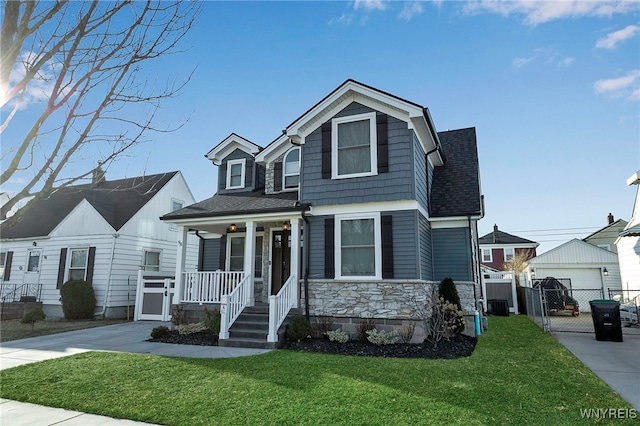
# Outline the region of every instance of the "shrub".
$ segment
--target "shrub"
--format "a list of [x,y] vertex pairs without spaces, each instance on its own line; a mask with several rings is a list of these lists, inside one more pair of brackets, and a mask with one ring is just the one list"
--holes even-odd
[[449,302],[453,303],[460,311],[461,307],[460,299],[454,282],[451,278],[447,277],[440,282],[438,292],[440,297]]
[[331,330],[326,332],[326,334],[331,342],[345,343],[349,341],[349,335],[345,332],[341,330],[335,330],[331,331]]
[[183,324],[176,326],[176,329],[180,335],[188,335],[209,330],[209,327],[203,322],[199,322],[197,323]]
[[393,344],[397,343],[400,338],[397,332],[393,331],[387,332],[383,330],[379,331],[375,328],[366,332],[367,336],[367,340],[373,344],[379,346]]
[[169,328],[165,326],[157,326],[152,329],[151,334],[151,338],[156,339],[161,338],[165,336],[169,333]]
[[416,323],[414,322],[410,322],[410,323],[402,327],[399,333],[399,334],[401,338],[404,343],[410,343],[413,337],[415,329]]
[[318,335],[322,337],[322,336],[326,335],[330,331],[332,326],[335,320],[331,317],[322,315],[324,316],[320,316],[316,317],[316,329],[318,333]]
[[65,318],[70,320],[81,319],[93,319],[96,305],[96,300],[92,286],[84,280],[70,280],[64,283],[60,291],[63,311]]
[[310,338],[312,334],[312,329],[310,324],[306,317],[302,315],[295,315],[292,319],[287,329],[287,336],[290,340],[295,341],[299,341],[305,339]]
[[368,338],[367,331],[375,329],[375,322],[373,318],[367,318],[360,322],[356,327],[357,338],[359,341],[366,342]]
[[176,305],[173,309],[172,312],[172,316],[171,321],[174,326],[178,326],[187,323],[186,316],[186,312],[184,308],[180,305]]
[[33,331],[35,322],[45,320],[46,316],[43,311],[41,306],[36,306],[24,315],[20,322],[23,324],[30,324]]
[[208,328],[214,333],[218,335],[220,331],[221,319],[220,312],[217,308],[212,311],[208,311],[205,307],[205,314],[207,318],[207,324]]
[[431,299],[428,305],[430,308],[430,315],[422,320],[425,328],[425,340],[429,341],[435,345],[443,338],[448,340],[464,331],[464,325],[463,312],[457,308],[457,306],[441,297]]

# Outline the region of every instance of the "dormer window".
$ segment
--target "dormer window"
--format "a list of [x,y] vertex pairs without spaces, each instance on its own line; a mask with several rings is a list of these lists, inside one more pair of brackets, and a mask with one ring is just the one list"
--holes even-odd
[[239,189],[244,188],[245,176],[245,171],[246,159],[238,159],[236,160],[229,160],[227,163],[226,189]]
[[293,148],[285,155],[284,159],[283,176],[284,188],[287,189],[298,188],[300,179],[300,148]]
[[332,179],[377,175],[376,112],[337,118],[332,119]]

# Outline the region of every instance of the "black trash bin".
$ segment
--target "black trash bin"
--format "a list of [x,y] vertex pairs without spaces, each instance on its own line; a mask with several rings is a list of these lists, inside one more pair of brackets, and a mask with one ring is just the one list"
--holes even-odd
[[621,342],[623,341],[621,321],[619,307],[619,302],[612,300],[594,300],[589,302],[590,304],[595,331],[597,341],[610,341]]
[[507,300],[495,299],[488,299],[487,302],[487,313],[500,316],[509,316],[509,308]]

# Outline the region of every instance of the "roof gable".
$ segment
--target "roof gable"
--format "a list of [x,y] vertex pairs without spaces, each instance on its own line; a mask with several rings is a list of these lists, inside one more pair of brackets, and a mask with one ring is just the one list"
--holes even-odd
[[208,152],[205,156],[216,165],[221,165],[223,160],[234,151],[238,149],[252,156],[254,156],[262,150],[263,148],[246,139],[234,133],[232,133]]
[[590,244],[578,239],[573,239],[565,243],[530,260],[529,265],[564,263],[593,263],[597,264],[604,263],[618,263],[618,256],[617,254]]
[[299,117],[285,129],[286,136],[295,144],[303,144],[305,137],[352,102],[356,102],[399,119],[408,123],[409,129],[413,129],[423,148],[425,153],[433,151],[430,157],[434,164],[439,165],[444,164],[444,159],[439,150],[440,145],[435,127],[427,109],[417,104],[363,84],[351,79],[349,79]]
[[476,136],[475,127],[437,133],[447,160],[445,164],[434,168],[431,191],[430,214],[433,217],[478,216],[483,214]]
[[537,247],[539,244],[536,242],[520,237],[501,231],[497,227],[495,224],[493,232],[487,234],[479,238],[479,245],[512,245],[516,246],[525,247],[533,246]]
[[91,204],[110,226],[117,231],[159,191],[168,182],[179,172],[173,172],[109,181],[103,181],[96,184],[70,186],[59,189],[48,197],[43,199],[35,198],[30,201],[13,216],[0,225],[0,234],[2,239],[15,239],[47,236],[84,200]]

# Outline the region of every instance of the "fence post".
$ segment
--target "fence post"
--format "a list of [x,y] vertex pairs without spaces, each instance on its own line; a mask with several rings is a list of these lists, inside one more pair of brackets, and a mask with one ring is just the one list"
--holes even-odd
[[267,342],[277,342],[277,330],[275,330],[276,326],[276,296],[272,294],[269,298],[269,329],[267,338]]
[[221,320],[220,330],[219,335],[219,339],[224,340],[229,338],[229,324],[228,299],[228,295],[222,295],[221,298],[220,308]]

